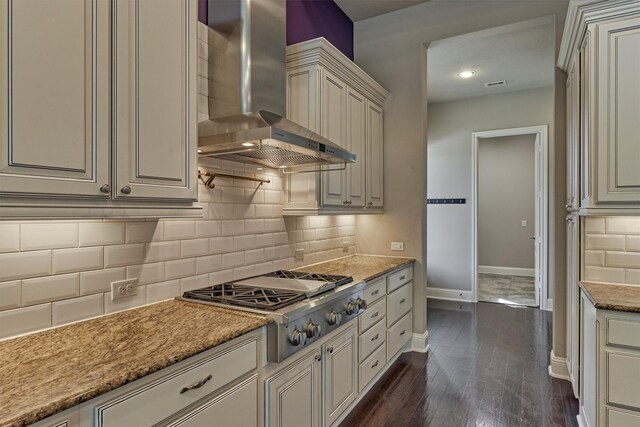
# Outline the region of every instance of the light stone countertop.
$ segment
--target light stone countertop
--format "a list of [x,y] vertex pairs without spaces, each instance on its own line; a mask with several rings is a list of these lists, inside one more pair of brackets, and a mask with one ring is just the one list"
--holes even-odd
[[[237,310],[177,300],[173,300],[121,312],[0,342],[0,426],[21,426],[30,424],[60,412],[256,329],[269,323],[269,317]],[[307,272],[353,276],[354,282],[368,281],[411,265],[416,261],[412,258],[375,256],[367,255],[352,255],[341,258],[299,268]]]
[[640,313],[640,286],[636,285],[628,285],[607,283],[589,282],[581,282],[580,287],[584,290],[585,294],[597,309]]

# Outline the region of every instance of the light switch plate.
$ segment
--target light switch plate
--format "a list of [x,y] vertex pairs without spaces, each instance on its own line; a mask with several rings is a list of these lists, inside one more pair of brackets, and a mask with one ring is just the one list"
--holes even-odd
[[394,251],[403,251],[404,249],[404,243],[402,242],[391,242],[391,250]]
[[295,260],[300,261],[304,261],[304,249],[296,249],[295,252]]
[[528,226],[527,225],[527,221],[526,220],[522,220],[521,222],[521,226],[524,227]]
[[342,252],[344,253],[348,253],[349,249],[349,243],[348,241],[344,241],[342,244]]
[[114,301],[130,297],[137,295],[138,287],[138,279],[136,278],[129,279],[111,282],[111,300]]

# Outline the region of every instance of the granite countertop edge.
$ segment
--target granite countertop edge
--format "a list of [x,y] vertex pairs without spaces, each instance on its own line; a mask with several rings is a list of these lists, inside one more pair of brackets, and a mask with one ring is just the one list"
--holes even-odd
[[394,273],[410,265],[415,263],[415,258],[407,258],[405,262],[394,267],[375,274],[364,279],[363,280],[367,282],[373,280],[374,280],[385,275]]
[[[585,295],[594,306],[596,309],[634,313],[640,313],[640,286],[637,285],[587,281],[580,281],[578,286],[583,290]],[[599,288],[601,287],[606,288],[610,296],[612,290],[621,290],[637,294],[639,303],[631,303],[614,299],[612,300],[608,297],[610,299],[603,301],[593,294],[594,288]]]

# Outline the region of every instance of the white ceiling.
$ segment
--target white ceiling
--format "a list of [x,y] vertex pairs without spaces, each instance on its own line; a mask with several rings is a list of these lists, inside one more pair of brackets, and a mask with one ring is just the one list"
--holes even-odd
[[429,0],[334,0],[337,4],[349,17],[354,22],[366,19],[422,3],[424,3]]
[[[451,38],[435,42],[429,46],[427,63],[428,89],[428,102],[433,103],[553,86],[555,69],[554,60],[554,28],[551,18],[540,18]],[[473,78],[462,79],[456,74],[463,69],[473,69],[478,72]],[[508,86],[485,88],[485,82],[506,80]]]

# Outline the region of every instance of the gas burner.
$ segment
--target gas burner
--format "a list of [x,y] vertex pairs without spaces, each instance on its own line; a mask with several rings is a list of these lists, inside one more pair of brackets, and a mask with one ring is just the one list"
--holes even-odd
[[262,288],[249,286],[240,285],[232,283],[225,283],[183,293],[185,298],[195,299],[256,309],[274,311],[306,298],[303,292],[296,292],[277,289]]
[[288,279],[295,279],[312,280],[333,283],[338,287],[352,282],[354,278],[347,276],[335,275],[312,273],[310,273],[299,271],[277,270],[263,275],[260,277],[272,277]]

